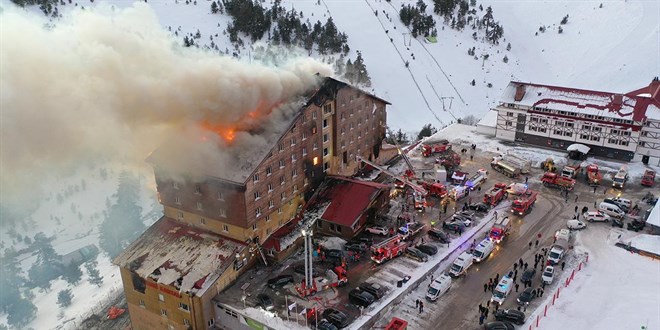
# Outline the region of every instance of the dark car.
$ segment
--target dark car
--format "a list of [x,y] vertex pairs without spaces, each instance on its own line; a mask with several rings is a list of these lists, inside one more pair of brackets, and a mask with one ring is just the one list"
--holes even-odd
[[385,295],[386,291],[384,287],[378,284],[367,282],[362,283],[358,286],[362,290],[371,294],[375,299],[379,299],[383,297]]
[[[294,272],[300,274],[304,275],[305,273],[305,267],[304,263],[298,263],[300,264],[295,264],[293,267]],[[319,276],[318,271],[314,268],[312,268],[312,276],[315,277]]]
[[294,275],[280,275],[275,277],[268,280],[267,283],[268,286],[274,289],[278,287],[282,287],[294,281],[293,276]]
[[372,304],[375,300],[374,296],[369,293],[358,288],[355,288],[349,292],[349,301],[354,304],[360,306],[366,307]]
[[338,259],[338,260],[342,259],[344,255],[342,251],[338,249],[327,249],[329,250],[325,250],[325,258],[328,259]]
[[428,255],[435,255],[438,251],[437,247],[434,246],[429,244],[422,244],[417,246],[417,249]]
[[443,231],[439,229],[433,229],[429,230],[428,235],[432,238],[444,244],[450,242],[450,239],[448,235]]
[[511,322],[518,325],[521,325],[525,323],[525,314],[520,311],[512,309],[506,309],[504,310],[500,309],[495,312],[495,319],[498,321],[506,321]]
[[468,205],[468,209],[478,212],[485,213],[489,211],[490,207],[490,205],[483,203],[475,203],[477,204],[472,204]]
[[350,324],[348,317],[345,313],[332,308],[327,308],[329,309],[324,310],[322,314],[323,317],[338,328],[340,329],[346,327]]
[[336,330],[338,329],[335,325],[331,323],[327,320],[325,319],[321,319],[316,326],[315,329],[320,330]]
[[413,259],[421,262],[425,262],[428,261],[428,256],[417,248],[410,247],[406,249],[406,256],[407,256]]
[[526,288],[519,296],[517,299],[518,304],[521,305],[526,305],[530,303],[530,301],[534,299],[534,295],[532,294],[533,288]]
[[350,240],[348,243],[362,243],[367,245],[368,246],[372,245],[374,240],[373,239],[373,238],[365,236],[360,236],[362,237],[357,237]]
[[257,295],[257,305],[261,307],[266,310],[272,310],[274,307],[272,299],[267,295],[262,293],[262,294]]
[[524,271],[521,277],[521,280],[524,282],[528,281],[532,281],[535,275],[536,271],[534,268],[531,268]]
[[632,221],[627,224],[627,229],[630,230],[637,232],[641,230],[645,227],[645,222],[636,221]]
[[359,253],[364,252],[367,248],[366,244],[362,243],[347,243],[346,245],[345,243],[344,249],[348,251],[359,252]]
[[515,326],[511,323],[506,321],[493,321],[485,324],[484,327],[485,330],[514,330]]
[[459,221],[454,221],[456,222],[448,222],[450,223],[444,222],[443,225],[443,229],[444,229],[455,232],[460,231],[458,230],[464,231],[465,227],[465,225],[464,223]]
[[612,217],[610,219],[613,227],[617,227],[622,228],[624,227],[624,221],[621,219],[616,218]]

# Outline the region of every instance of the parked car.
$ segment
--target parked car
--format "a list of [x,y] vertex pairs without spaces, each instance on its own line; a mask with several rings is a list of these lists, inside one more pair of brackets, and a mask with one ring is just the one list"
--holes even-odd
[[423,262],[429,261],[428,260],[428,256],[418,249],[417,248],[409,247],[406,251],[406,255],[411,258],[418,261]]
[[604,213],[596,211],[592,211],[588,212],[585,212],[583,215],[585,220],[591,222],[609,222],[611,218],[610,216]]
[[627,199],[617,197],[615,198],[606,198],[605,197],[604,202],[616,205],[623,211],[627,213],[630,209],[632,206],[632,201],[631,201]]
[[507,321],[519,325],[525,324],[525,315],[523,312],[513,309],[499,309],[494,313],[496,321]]
[[327,320],[334,325],[339,329],[347,327],[350,323],[347,315],[340,311],[332,308],[328,308],[323,311],[322,316]]
[[555,237],[555,240],[564,239],[567,241],[571,240],[570,239],[570,230],[563,228],[558,230],[557,230],[554,237]]
[[536,271],[534,268],[530,268],[526,270],[522,273],[521,279],[523,282],[528,281],[532,281],[535,275]]
[[472,217],[465,215],[460,214],[457,214],[453,215],[450,221],[455,222],[462,222],[465,227],[469,227],[471,225],[472,221]]
[[315,330],[337,330],[338,328],[333,324],[327,320],[325,319],[321,319],[316,326]]
[[437,254],[438,250],[438,248],[432,245],[428,244],[422,244],[417,246],[417,249],[428,255],[433,255]]
[[365,291],[358,288],[355,288],[349,292],[349,301],[354,304],[360,306],[367,307],[372,304],[375,300],[375,297],[369,293]]
[[465,226],[463,222],[459,222],[456,221],[452,222],[443,222],[443,229],[444,229],[455,232],[461,230],[459,231],[463,231],[465,230]]
[[325,250],[325,258],[328,259],[338,259],[338,260],[342,259],[344,255],[342,251],[343,250],[335,249],[327,249],[329,250]]
[[612,227],[616,227],[623,228],[624,226],[624,221],[623,219],[615,218],[611,218],[612,226]]
[[528,305],[529,303],[534,297],[532,294],[532,292],[534,289],[530,287],[528,287],[521,293],[517,299],[518,304],[521,305]]
[[485,324],[484,327],[485,330],[514,330],[515,326],[511,323],[506,321],[493,321]]
[[363,252],[367,250],[367,245],[363,243],[347,243],[346,245],[345,243],[344,249],[348,251],[359,252]]
[[450,239],[448,235],[443,231],[435,228],[428,231],[428,235],[432,238],[444,244],[450,242]]
[[274,289],[280,287],[282,287],[294,281],[293,276],[294,275],[290,275],[286,274],[287,275],[280,275],[270,279],[267,282],[267,284],[270,288]]
[[[300,264],[295,264],[293,267],[294,272],[300,274],[304,275],[305,273],[305,265],[302,263],[298,263]],[[312,268],[312,276],[315,277],[319,276],[318,271],[314,268]]]
[[372,237],[364,236],[358,236],[360,237],[356,237],[350,240],[348,243],[360,243],[365,244],[368,246],[373,245],[373,244],[374,241]]
[[567,228],[571,230],[580,230],[586,228],[586,224],[584,222],[577,220],[568,220],[567,223]]
[[365,230],[370,233],[373,234],[384,236],[386,236],[389,234],[389,230],[388,229],[384,227],[375,226],[373,227],[367,227]]
[[490,205],[480,202],[481,203],[477,203],[468,205],[468,209],[472,210],[477,212],[484,213],[488,212],[490,208]]
[[257,305],[261,307],[266,310],[272,310],[274,307],[272,299],[266,294],[257,294]]
[[360,283],[359,288],[362,290],[371,294],[375,299],[379,299],[383,297],[385,295],[386,291],[384,287],[378,284],[369,282],[365,282],[361,284]]
[[547,266],[546,266],[542,274],[542,281],[546,283],[546,284],[550,284],[553,282],[554,278],[554,267],[549,265]]
[[627,224],[627,229],[630,230],[637,232],[643,229],[644,228],[646,223],[641,221],[632,221]]

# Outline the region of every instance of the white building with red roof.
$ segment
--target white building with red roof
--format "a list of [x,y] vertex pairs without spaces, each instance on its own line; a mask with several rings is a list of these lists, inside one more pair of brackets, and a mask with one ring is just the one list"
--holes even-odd
[[660,163],[660,82],[656,77],[648,86],[625,94],[544,85],[511,81],[504,91],[500,102],[493,110],[497,111],[496,137],[505,140],[564,150],[572,144],[578,143],[591,147],[590,155],[627,161],[637,159],[654,164]]

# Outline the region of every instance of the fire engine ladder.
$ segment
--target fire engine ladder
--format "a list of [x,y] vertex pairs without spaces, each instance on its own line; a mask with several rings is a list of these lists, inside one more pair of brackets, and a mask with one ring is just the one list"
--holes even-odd
[[373,167],[390,176],[403,182],[403,183],[422,195],[425,196],[429,193],[423,187],[412,182],[406,178],[401,176],[396,175],[392,173],[388,170],[381,166],[367,160],[357,155],[357,160],[365,163]]
[[413,176],[416,176],[416,173],[414,168],[412,164],[406,154],[402,150],[396,141],[394,141],[399,154],[400,154],[403,159],[407,165],[409,169],[413,174]]
[[264,252],[262,245],[260,243],[256,243],[258,252],[261,257],[261,259],[265,266],[268,266],[268,263],[265,255]]

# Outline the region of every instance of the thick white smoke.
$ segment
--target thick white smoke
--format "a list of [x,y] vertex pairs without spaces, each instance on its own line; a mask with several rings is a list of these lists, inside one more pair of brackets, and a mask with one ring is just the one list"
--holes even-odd
[[12,6],[5,6],[0,14],[0,140],[1,198],[3,202],[23,196],[20,189],[33,192],[45,173],[58,174],[99,155],[111,157],[120,156],[139,163],[168,136],[204,121],[219,125],[231,125],[241,121],[251,111],[270,111],[273,107],[314,87],[319,80],[314,74],[333,75],[329,66],[311,59],[294,59],[283,67],[276,68],[240,62],[234,59],[180,46],[159,24],[156,16],[147,4],[137,3],[133,7],[118,9],[102,6],[92,9],[74,11],[52,25],[43,18]]

